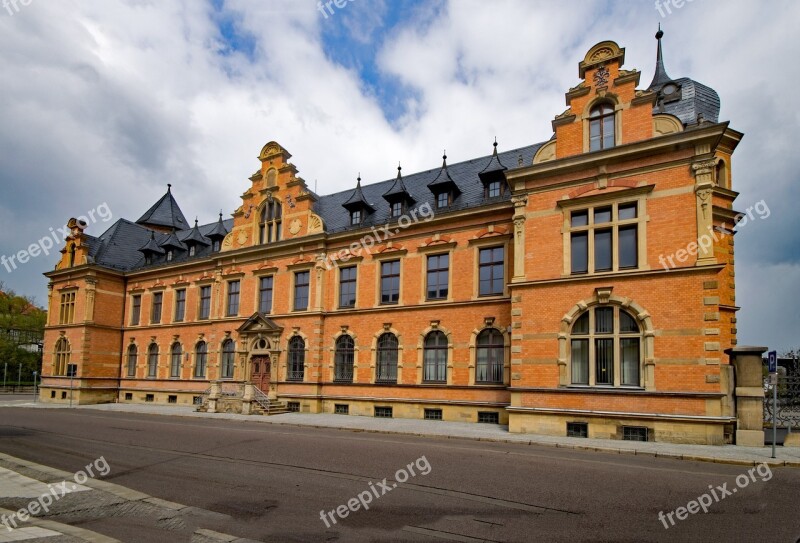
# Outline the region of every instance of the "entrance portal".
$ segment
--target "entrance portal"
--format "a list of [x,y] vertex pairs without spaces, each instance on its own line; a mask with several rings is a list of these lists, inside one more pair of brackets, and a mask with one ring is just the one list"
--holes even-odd
[[271,367],[271,359],[269,355],[254,355],[251,359],[251,365],[252,369],[251,382],[265,394],[269,394]]

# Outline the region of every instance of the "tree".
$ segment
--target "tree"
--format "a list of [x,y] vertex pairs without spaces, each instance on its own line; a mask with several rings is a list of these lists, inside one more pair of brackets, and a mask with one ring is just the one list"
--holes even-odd
[[0,367],[8,366],[7,382],[16,383],[19,372],[20,364],[22,365],[22,382],[32,382],[34,370],[41,374],[42,355],[39,351],[32,352],[28,349],[35,345],[40,345],[42,340],[46,321],[46,311],[36,306],[32,298],[17,295],[11,290],[6,289],[0,281]]

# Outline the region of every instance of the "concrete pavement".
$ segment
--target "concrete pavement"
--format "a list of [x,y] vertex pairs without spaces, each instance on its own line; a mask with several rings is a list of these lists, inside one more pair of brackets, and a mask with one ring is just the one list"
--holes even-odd
[[[118,403],[76,406],[71,409],[137,413],[159,415],[236,420],[246,422],[337,429],[359,432],[370,432],[419,436],[428,436],[549,446],[568,449],[596,451],[741,465],[753,465],[765,462],[771,465],[794,467],[800,467],[800,448],[777,446],[776,459],[771,458],[771,447],[755,448],[730,445],[720,446],[675,444],[660,442],[636,442],[616,440],[562,437],[509,433],[506,426],[487,424],[409,419],[378,419],[369,417],[345,415],[292,413],[270,416],[253,416],[223,413],[199,413],[192,407]],[[8,406],[46,409],[70,409],[61,405],[36,403],[29,400],[16,402]],[[0,407],[5,404],[0,399]]]

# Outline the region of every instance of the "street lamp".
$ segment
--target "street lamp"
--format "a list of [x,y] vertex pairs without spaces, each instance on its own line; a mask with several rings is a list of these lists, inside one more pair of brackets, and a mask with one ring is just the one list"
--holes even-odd
[[21,376],[22,368],[22,364],[20,361],[19,365],[18,376],[17,387],[19,388],[21,385]]
[[38,398],[37,389],[38,380],[37,382],[38,371],[33,371],[34,383],[34,403],[36,403]]

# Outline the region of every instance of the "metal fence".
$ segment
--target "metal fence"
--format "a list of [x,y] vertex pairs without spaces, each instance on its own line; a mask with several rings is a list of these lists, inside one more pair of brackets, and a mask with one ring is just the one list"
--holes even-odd
[[778,375],[777,381],[777,385],[770,384],[768,380],[765,381],[764,421],[772,425],[773,418],[773,387],[777,386],[777,402],[775,412],[775,419],[779,428],[791,428],[795,429],[800,428],[800,375],[796,374],[790,377]]

